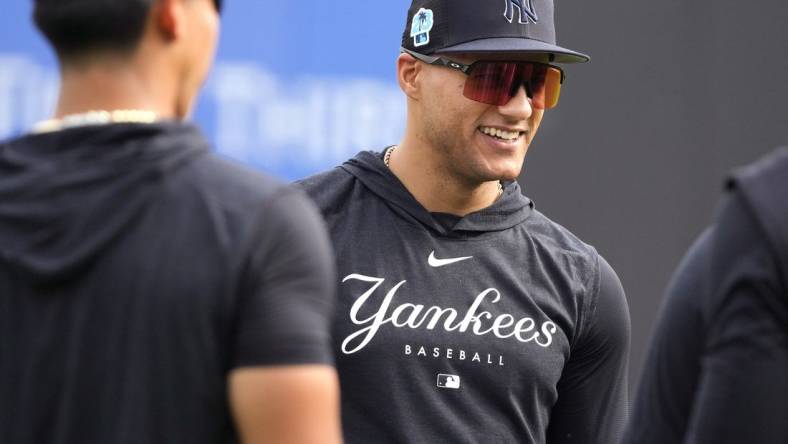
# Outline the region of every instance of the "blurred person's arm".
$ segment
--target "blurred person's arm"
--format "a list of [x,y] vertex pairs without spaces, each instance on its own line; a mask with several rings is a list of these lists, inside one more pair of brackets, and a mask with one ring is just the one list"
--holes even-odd
[[639,385],[633,401],[632,411],[622,444],[676,444],[683,441],[693,406],[693,401],[701,368],[700,357],[705,339],[701,306],[702,295],[707,292],[709,260],[711,246],[712,230],[706,230],[695,242],[681,261],[669,284],[650,338],[648,352],[639,380]]
[[700,355],[700,372],[684,443],[788,443],[788,293],[775,254],[777,246],[768,241],[746,202],[735,193],[723,208],[715,227],[707,275],[710,291],[703,294],[702,305],[705,339]]
[[552,410],[547,435],[547,442],[551,444],[572,443],[597,444],[614,444],[620,439],[628,414],[628,365],[630,338],[630,320],[628,306],[620,280],[607,262],[600,257],[600,282],[595,307],[582,334],[572,348],[570,358],[565,367],[558,385],[558,400]]
[[330,329],[335,305],[336,280],[333,253],[321,218],[316,210],[302,193],[291,189],[281,190],[262,211],[259,230],[248,243],[252,249],[244,269],[236,312],[237,324],[232,370],[228,377],[228,395],[239,436],[244,444],[331,444],[341,442],[341,430],[338,380],[334,366]]
[[779,281],[771,250],[740,198],[734,197],[727,202],[720,214],[720,221],[698,238],[678,268],[668,289],[652,339],[648,358],[645,364],[624,444],[733,443],[782,443],[788,441],[788,331],[788,299]]
[[241,442],[245,444],[333,444],[341,442],[341,429],[339,417],[339,393],[337,377],[334,368],[327,366],[289,366],[283,367],[238,369],[231,374],[229,382],[230,398],[233,413]]

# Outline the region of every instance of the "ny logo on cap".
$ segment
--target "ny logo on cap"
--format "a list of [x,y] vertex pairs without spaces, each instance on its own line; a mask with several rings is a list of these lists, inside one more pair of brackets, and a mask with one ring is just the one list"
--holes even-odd
[[505,0],[506,4],[506,8],[503,16],[511,23],[513,22],[515,7],[519,12],[519,24],[527,24],[531,22],[535,23],[539,20],[533,5],[533,0]]

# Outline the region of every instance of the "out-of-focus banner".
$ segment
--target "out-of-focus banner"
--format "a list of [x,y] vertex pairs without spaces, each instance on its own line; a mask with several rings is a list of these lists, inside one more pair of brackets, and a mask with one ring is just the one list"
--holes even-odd
[[[296,179],[336,165],[363,149],[379,150],[388,145],[397,143],[404,127],[405,101],[395,82],[395,62],[409,2],[402,0],[379,2],[348,0],[328,2],[293,2],[250,0],[227,0],[222,16],[222,38],[215,66],[208,80],[193,118],[205,131],[220,152],[286,179]],[[32,0],[14,0],[5,5],[0,21],[0,140],[23,134],[37,122],[51,116],[56,99],[58,82],[57,66],[53,55],[32,24]]]

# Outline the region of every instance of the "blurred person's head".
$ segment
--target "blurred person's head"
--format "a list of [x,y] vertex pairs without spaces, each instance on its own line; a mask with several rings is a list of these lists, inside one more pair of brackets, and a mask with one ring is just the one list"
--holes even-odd
[[[86,74],[99,68],[114,71],[116,80],[135,79],[149,87],[143,89],[158,96],[156,102],[167,102],[166,110],[159,109],[160,114],[183,118],[189,113],[199,89],[206,77],[214,56],[218,38],[220,0],[35,0],[34,19],[36,25],[54,49],[60,62],[63,77]],[[109,92],[100,88],[86,93],[101,95]]]

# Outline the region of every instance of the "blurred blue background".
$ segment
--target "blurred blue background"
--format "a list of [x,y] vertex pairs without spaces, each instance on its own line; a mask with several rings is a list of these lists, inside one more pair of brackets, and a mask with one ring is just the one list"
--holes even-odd
[[[207,133],[220,152],[287,179],[296,179],[340,163],[363,149],[379,149],[398,141],[404,126],[405,102],[394,80],[394,64],[409,2],[399,0],[376,3],[373,10],[366,1],[316,2],[231,1],[226,2],[222,18],[222,35],[216,63],[202,93],[194,118]],[[32,0],[13,0],[5,3],[0,25],[0,139],[23,133],[35,123],[48,117],[54,108],[58,81],[54,56],[31,23]]]

